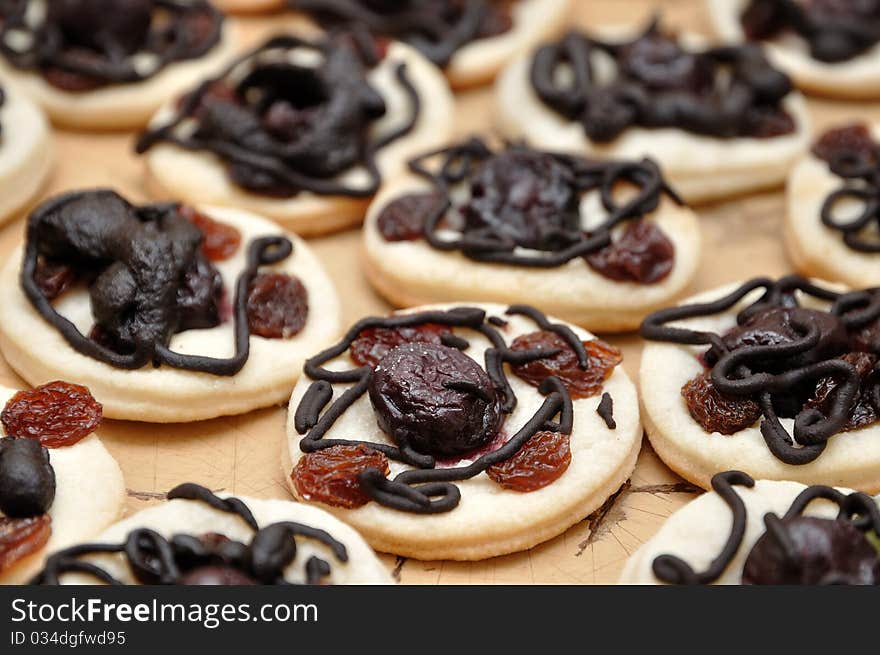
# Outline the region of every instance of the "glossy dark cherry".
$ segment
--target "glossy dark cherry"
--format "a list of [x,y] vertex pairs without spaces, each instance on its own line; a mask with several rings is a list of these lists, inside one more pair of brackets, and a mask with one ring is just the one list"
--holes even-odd
[[362,331],[350,346],[350,354],[354,362],[359,366],[367,365],[373,367],[386,355],[395,348],[402,345],[415,342],[441,344],[441,336],[450,333],[449,327],[437,324],[423,324],[416,326],[393,328],[370,328]]
[[503,418],[499,399],[489,376],[473,359],[456,349],[431,343],[411,343],[397,347],[380,360],[369,382],[369,396],[380,426],[398,446],[411,448],[419,453],[436,456],[456,456],[475,450],[490,441],[499,429]]
[[589,266],[611,280],[635,282],[641,284],[653,284],[665,279],[673,269],[675,257],[675,247],[660,227],[653,222],[645,221],[635,221],[627,224],[622,234],[610,245],[585,257]]
[[681,390],[691,416],[708,433],[716,432],[726,435],[731,435],[755,424],[762,415],[759,405],[751,399],[726,396],[715,388],[711,380],[711,375],[708,371],[700,374],[685,384]]

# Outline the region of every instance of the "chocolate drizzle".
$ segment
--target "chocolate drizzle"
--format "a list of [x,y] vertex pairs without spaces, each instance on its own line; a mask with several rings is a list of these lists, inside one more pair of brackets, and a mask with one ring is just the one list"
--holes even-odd
[[[843,180],[843,185],[828,195],[822,206],[820,216],[823,225],[842,234],[843,242],[854,251],[865,253],[880,253],[880,145],[872,138],[865,125],[854,125],[827,132],[814,148],[814,154],[828,162],[830,171]],[[837,210],[841,203],[855,203],[861,210],[854,217],[850,210],[845,219],[837,216]]]
[[[558,268],[575,259],[595,253],[612,244],[612,231],[624,222],[639,220],[657,210],[664,195],[681,205],[681,200],[665,181],[657,165],[648,158],[639,162],[602,161],[533,150],[521,145],[513,145],[495,154],[480,138],[472,139],[416,158],[410,162],[410,170],[431,182],[434,192],[421,232],[430,246],[440,251],[458,251],[473,261],[539,268]],[[597,192],[608,216],[588,233],[581,227],[580,202],[582,195]],[[471,197],[467,204],[455,207],[452,200],[456,187],[462,184],[470,185]],[[634,187],[634,193],[623,203],[614,196],[618,184]],[[441,232],[448,231],[455,214],[459,214],[458,236],[451,238]]]
[[[459,504],[461,492],[453,483],[475,477],[490,467],[515,455],[530,438],[540,431],[571,433],[573,425],[572,401],[565,386],[555,377],[548,377],[538,389],[545,399],[533,416],[499,449],[480,456],[469,465],[437,469],[434,457],[416,452],[411,448],[371,442],[325,438],[326,434],[347,409],[366,393],[373,373],[372,367],[365,366],[351,370],[333,370],[323,367],[326,363],[345,353],[363,331],[374,328],[392,329],[429,323],[475,331],[488,339],[491,345],[485,352],[485,369],[500,397],[502,413],[509,415],[516,407],[517,399],[506,376],[503,364],[522,364],[556,354],[540,350],[512,351],[482,309],[460,307],[450,310],[438,310],[391,316],[366,318],[355,324],[340,342],[305,362],[304,372],[313,381],[295,411],[294,427],[301,436],[300,447],[304,454],[339,445],[362,444],[381,452],[391,459],[413,467],[390,479],[376,469],[367,469],[359,474],[360,487],[370,498],[391,509],[422,514],[431,514],[451,511]],[[568,326],[553,323],[532,306],[515,305],[508,308],[507,315],[523,315],[538,324],[541,329],[557,334],[574,350],[582,367],[589,366],[588,356],[579,338]],[[335,384],[350,385],[331,403]]]
[[[405,62],[394,65],[394,78],[409,105],[409,114],[399,126],[381,136],[372,134],[375,122],[387,113],[384,100],[368,81],[367,73],[381,62],[380,53],[375,42],[360,32],[313,42],[290,36],[276,37],[234,61],[226,69],[185,96],[171,118],[141,134],[135,149],[142,154],[159,143],[169,143],[190,151],[207,152],[217,157],[226,167],[232,181],[249,192],[276,197],[290,197],[304,191],[320,195],[339,195],[362,198],[374,195],[382,179],[375,159],[378,151],[411,132],[420,114],[420,98],[408,75]],[[367,183],[353,184],[337,178],[343,174],[359,167],[366,171]],[[320,63],[307,63],[314,58]]]
[[[730,508],[732,513],[732,524],[730,534],[722,550],[712,561],[709,567],[703,572],[697,572],[686,562],[677,556],[666,554],[658,556],[652,563],[652,570],[660,581],[671,584],[709,584],[718,580],[730,564],[742,545],[748,516],[746,506],[734,487],[739,486],[753,488],[756,482],[748,475],[740,471],[729,471],[716,474],[712,479],[712,487]],[[880,534],[880,509],[870,496],[860,492],[845,494],[831,487],[818,485],[807,487],[797,496],[781,519],[770,512],[764,518],[767,534],[780,545],[787,559],[786,566],[797,569],[801,558],[808,556],[794,548],[787,534],[787,522],[800,516],[814,500],[823,499],[836,504],[839,508],[837,519],[846,521],[863,533],[870,531]],[[825,576],[821,582],[832,584],[843,581],[839,576]],[[880,582],[880,565],[875,565],[878,575]]]
[[[185,483],[171,490],[166,497],[170,500],[185,499],[203,503],[216,510],[236,515],[255,532],[248,545],[230,540],[221,535],[208,534],[201,537],[179,534],[167,539],[151,529],[141,528],[131,531],[122,544],[80,544],[58,551],[47,559],[44,569],[32,580],[32,584],[58,585],[65,573],[83,573],[107,584],[124,584],[103,568],[82,558],[90,555],[121,553],[136,580],[143,584],[185,584],[193,581],[193,575],[206,568],[243,574],[233,579],[265,584],[285,584],[284,571],[295,559],[297,552],[296,537],[314,540],[328,547],[339,562],[348,562],[346,547],[325,531],[295,522],[279,522],[260,528],[246,504],[236,497],[220,498],[206,488],[192,483]],[[304,564],[306,584],[317,584],[331,572],[330,563],[313,555]]]
[[[179,293],[186,272],[200,261],[201,232],[178,213],[179,206],[171,204],[134,207],[111,190],[68,193],[46,202],[29,216],[25,250],[20,280],[24,292],[38,313],[57,330],[77,352],[117,368],[138,369],[150,363],[223,376],[235,375],[245,364],[249,355],[250,339],[246,306],[249,286],[260,266],[278,263],[292,254],[292,244],[284,235],[255,239],[249,246],[246,266],[237,279],[233,310],[235,325],[235,355],[225,359],[176,353],[168,348],[172,335],[186,327],[178,303]],[[65,263],[95,275],[90,291],[93,312],[101,329],[109,334],[114,345],[122,344],[127,348],[111,348],[82,334],[74,323],[58,313],[34,277],[41,259]]]
[[826,0],[751,0],[740,17],[747,38],[760,41],[772,39],[786,33],[794,33],[806,42],[812,58],[827,63],[842,63],[861,55],[880,42],[880,2],[838,2]]
[[[611,43],[586,34],[572,32],[559,41],[539,48],[531,61],[530,78],[532,86],[543,103],[567,120],[581,123],[589,140],[604,143],[612,142],[630,127],[661,128],[678,128],[695,134],[725,139],[748,137],[768,138],[791,133],[796,127],[781,103],[793,88],[788,77],[771,66],[756,45],[726,46],[697,51],[685,50],[673,37],[665,35],[655,21],[638,37],[631,42]],[[612,59],[615,72],[610,81],[597,69],[596,56]],[[570,75],[561,74],[568,67]]]
[[[738,289],[712,302],[689,304],[658,311],[646,318],[639,331],[644,339],[688,345],[711,345],[706,361],[711,365],[711,381],[719,392],[738,398],[753,398],[759,403],[764,419],[759,428],[768,447],[775,457],[787,464],[800,465],[814,461],[824,450],[829,439],[843,430],[859,397],[861,376],[854,366],[840,357],[853,348],[858,330],[871,329],[880,318],[880,290],[874,289],[840,293],[817,286],[798,276],[788,276],[775,281],[768,278],[757,278],[744,283]],[[783,320],[793,335],[782,338],[750,338],[741,343],[732,344],[721,334],[668,326],[670,322],[721,314],[733,307],[749,294],[758,289],[764,289],[764,295],[737,314],[737,329],[748,330],[749,321],[773,314],[775,320]],[[779,419],[780,407],[792,407],[791,397],[808,384],[813,390],[818,380],[832,378],[837,384],[828,400],[827,411],[801,406],[795,412],[793,436],[788,434]],[[880,374],[876,368],[861,388],[863,397],[880,409]],[[799,308],[795,291],[832,304],[827,313]]]
[[504,34],[513,26],[509,6],[514,0],[386,0],[289,0],[290,7],[297,10],[310,13],[323,25],[334,28],[356,26],[365,28],[376,34],[408,42],[439,67],[445,67],[457,51],[472,41]]
[[138,82],[153,77],[172,63],[196,59],[210,51],[220,41],[224,17],[209,2],[198,0],[183,2],[175,0],[127,0],[123,2],[109,2],[105,0],[57,0],[43,2],[43,14],[36,23],[31,22],[34,2],[30,0],[4,0],[0,5],[0,52],[15,68],[40,72],[50,84],[67,91],[86,91],[110,85]]

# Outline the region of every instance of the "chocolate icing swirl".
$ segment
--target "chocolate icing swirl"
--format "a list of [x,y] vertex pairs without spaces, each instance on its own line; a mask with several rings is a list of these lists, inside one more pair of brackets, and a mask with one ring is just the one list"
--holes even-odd
[[[176,353],[168,348],[172,335],[189,327],[180,300],[187,273],[211,264],[200,254],[201,231],[180,215],[177,204],[134,206],[111,190],[66,193],[45,203],[30,215],[20,282],[24,292],[37,312],[53,326],[77,352],[120,369],[138,369],[150,363],[229,377],[241,370],[249,357],[250,341],[247,313],[248,288],[260,266],[278,263],[292,254],[292,243],[284,236],[263,237],[250,242],[246,266],[238,278],[233,305],[235,328],[235,355],[224,359]],[[109,338],[112,348],[82,334],[74,323],[59,314],[34,278],[41,259],[66,264],[95,276],[89,290],[96,324]]]
[[[489,340],[491,345],[485,352],[485,370],[501,400],[500,409],[507,416],[516,408],[517,398],[506,376],[504,364],[523,364],[555,355],[557,351],[529,350],[515,351],[509,348],[499,331],[480,308],[459,307],[451,310],[437,310],[384,317],[370,317],[357,322],[337,344],[306,361],[304,372],[313,381],[295,410],[294,427],[301,436],[300,449],[305,453],[340,445],[365,445],[411,467],[389,480],[379,469],[367,469],[359,474],[359,484],[365,494],[382,505],[396,510],[422,514],[450,512],[459,504],[461,492],[453,483],[475,477],[491,466],[514,456],[531,437],[542,431],[571,434],[573,423],[572,402],[567,389],[555,376],[548,377],[538,389],[546,398],[530,419],[499,449],[480,456],[468,465],[437,469],[435,457],[422,454],[405,445],[397,447],[382,443],[324,438],[327,433],[346,410],[367,392],[373,373],[371,365],[349,370],[331,370],[323,366],[347,351],[362,332],[375,328],[398,328],[431,324],[476,331]],[[582,368],[589,367],[588,354],[576,334],[567,325],[551,323],[538,309],[523,305],[508,307],[507,315],[525,315],[543,330],[555,333],[573,349]],[[468,348],[468,342],[454,334],[455,338],[446,340],[449,347]],[[333,401],[334,384],[350,385]]]
[[[842,234],[843,241],[852,250],[865,253],[880,253],[880,145],[872,138],[865,125],[854,125],[827,132],[813,149],[814,154],[828,162],[830,171],[843,180],[843,185],[827,196],[822,205],[820,216],[823,225]],[[861,210],[854,216],[850,210],[844,218],[839,216],[837,210],[842,203],[855,203]]]
[[[394,66],[394,79],[409,102],[409,114],[401,125],[382,135],[372,135],[375,123],[386,114],[386,102],[367,79],[368,72],[380,63],[381,54],[375,41],[361,33],[350,33],[312,42],[288,35],[274,38],[241,57],[185,97],[171,118],[144,131],[135,148],[140,154],[161,143],[170,143],[187,150],[212,153],[225,165],[232,181],[249,192],[276,197],[291,197],[302,191],[323,195],[338,195],[362,198],[374,195],[382,179],[375,159],[378,151],[410,133],[418,120],[421,101],[402,61]],[[340,175],[358,166],[366,172],[367,183],[355,184],[338,179]]]
[[311,14],[323,25],[331,28],[359,26],[379,35],[410,43],[436,65],[444,68],[459,49],[474,41],[503,34],[513,26],[509,7],[517,0],[392,0],[288,0],[293,9]]
[[[775,281],[768,278],[754,278],[727,295],[711,302],[684,305],[658,311],[647,317],[639,330],[644,339],[688,345],[711,345],[705,359],[711,366],[711,380],[719,392],[733,397],[756,399],[764,419],[759,427],[768,447],[775,457],[787,464],[804,465],[821,456],[829,439],[843,430],[860,395],[860,386],[864,396],[876,409],[880,408],[880,371],[876,366],[864,385],[856,368],[840,356],[852,350],[880,351],[880,288],[841,293],[819,287],[798,276],[788,276]],[[761,297],[737,314],[737,329],[747,333],[751,321],[773,320],[775,336],[764,338],[757,333],[739,343],[718,333],[670,326],[672,322],[724,313],[758,288],[765,290]],[[812,391],[823,378],[835,381],[827,407],[823,409],[791,401],[807,384]],[[795,291],[832,304],[827,312],[800,308]],[[789,434],[779,420],[780,408],[796,406],[793,436]],[[867,330],[867,338],[859,333]]]
[[[142,584],[198,584],[201,574],[212,581],[216,580],[218,571],[234,584],[285,584],[284,571],[296,558],[298,537],[314,540],[328,547],[339,562],[348,562],[348,553],[344,545],[325,531],[295,522],[279,522],[260,528],[248,506],[239,497],[220,498],[203,486],[185,482],[167,493],[168,500],[185,499],[203,503],[216,510],[236,515],[255,532],[248,545],[214,534],[199,536],[177,534],[168,539],[148,528],[139,528],[129,532],[124,542],[117,544],[95,543],[80,544],[58,551],[48,558],[43,570],[32,579],[31,584],[58,585],[66,572],[86,574],[105,584],[125,584],[100,566],[83,558],[91,555],[121,553],[135,579]],[[332,571],[330,564],[322,558],[313,555],[304,563],[306,584],[317,584]]]
[[[739,471],[730,471],[716,474],[712,479],[712,487],[732,511],[732,522],[730,534],[722,550],[712,561],[706,571],[698,572],[684,560],[674,555],[666,554],[658,556],[652,563],[652,569],[658,580],[670,584],[704,585],[717,581],[729,566],[742,545],[748,516],[745,504],[736,491],[735,486],[753,488],[756,482],[746,473]],[[814,500],[823,499],[839,506],[837,521],[844,521],[864,533],[872,531],[880,536],[880,509],[871,497],[861,492],[846,494],[824,485],[808,486],[797,496],[781,519],[772,513],[765,514],[766,535],[779,544],[786,557],[785,568],[797,572],[808,565],[809,552],[803,552],[791,547],[791,541],[786,532],[791,529],[792,520],[800,516]],[[825,584],[836,584],[849,582],[849,577],[832,573],[824,574],[819,582]],[[880,583],[880,563],[876,562],[878,553],[866,548],[874,559],[874,584]],[[753,557],[759,557],[760,539],[755,545],[746,563],[748,569]],[[829,528],[836,529],[829,520]]]
[[[795,130],[794,120],[784,110],[783,101],[793,88],[788,77],[771,66],[757,46],[749,45],[717,47],[698,51],[685,49],[671,36],[664,34],[655,21],[637,38],[628,42],[612,43],[584,33],[570,32],[562,40],[540,47],[531,59],[530,82],[543,103],[566,120],[579,122],[590,140],[603,143],[612,142],[630,127],[659,128],[677,128],[695,134],[725,139],[748,137],[768,138],[788,134]],[[599,56],[612,60],[614,72],[609,80],[595,59]],[[567,67],[571,75],[562,75]]]
[[880,42],[880,2],[873,0],[867,2],[830,0],[752,0],[740,15],[741,23],[748,39],[760,41],[772,39],[787,33],[793,33],[805,41],[812,58],[827,63],[842,63],[861,55]]
[[[139,82],[154,76],[173,63],[196,59],[206,54],[220,41],[224,17],[208,2],[200,0],[185,2],[174,0],[126,0],[122,2],[105,0],[56,0],[44,2],[43,15],[33,22],[35,3],[30,0],[3,0],[0,4],[0,53],[17,69],[39,72],[50,84],[68,91],[85,91],[111,85]],[[26,41],[21,46],[15,41]]]
[[[533,150],[523,145],[511,145],[495,153],[480,139],[472,138],[461,143],[417,157],[410,162],[410,170],[431,182],[433,192],[424,219],[417,230],[433,248],[443,251],[457,251],[473,261],[539,268],[560,267],[575,259],[597,253],[612,244],[612,231],[623,223],[638,221],[657,210],[664,195],[678,204],[684,204],[664,179],[658,166],[652,161],[600,161],[570,155]],[[607,217],[587,233],[581,225],[580,197],[591,192],[598,192]],[[618,184],[635,188],[635,192],[622,203],[614,194]],[[456,186],[469,185],[469,199],[464,203],[454,203]],[[451,229],[458,231],[454,239],[440,234]],[[449,225],[456,216],[460,225]]]

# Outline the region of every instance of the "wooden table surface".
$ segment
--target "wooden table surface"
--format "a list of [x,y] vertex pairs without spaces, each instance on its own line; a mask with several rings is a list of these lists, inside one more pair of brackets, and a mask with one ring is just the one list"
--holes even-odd
[[[567,583],[572,584],[614,583],[627,556],[656,531],[668,515],[692,497],[696,490],[667,469],[657,458],[646,441],[632,479],[598,511],[557,538],[526,552],[471,563],[414,561],[383,554],[384,561],[402,583],[423,584]],[[160,500],[166,490],[183,481],[195,481],[215,489],[256,497],[289,498],[279,465],[286,406],[193,424],[155,425],[107,420],[100,430],[101,438],[122,466],[129,492],[127,511],[134,512]],[[697,291],[758,274],[780,275],[791,270],[781,243],[783,195],[777,191],[698,208],[704,239],[702,264],[693,290]],[[148,200],[141,163],[132,152],[133,134],[103,134],[56,131],[58,162],[54,177],[40,198],[71,189],[110,186],[135,200]],[[585,26],[608,24],[641,25],[659,10],[670,26],[708,34],[708,22],[701,0],[577,0],[573,23]],[[344,323],[349,324],[365,315],[386,312],[391,308],[370,288],[357,265],[360,233],[354,230],[310,242],[335,282],[342,299]],[[459,95],[457,130],[459,137],[491,129],[490,87]],[[810,98],[815,130],[854,118],[880,121],[880,105],[843,103]],[[283,15],[238,20],[249,43],[298,23]],[[634,335],[607,339],[624,350],[626,371],[635,379],[640,359],[640,343]],[[0,253],[7,254],[22,237],[24,223],[21,217],[0,230]],[[0,359],[0,383],[24,389],[27,385]]]

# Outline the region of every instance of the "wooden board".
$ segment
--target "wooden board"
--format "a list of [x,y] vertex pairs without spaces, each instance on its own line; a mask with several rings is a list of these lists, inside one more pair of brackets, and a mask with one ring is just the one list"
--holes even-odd
[[[526,552],[475,563],[425,562],[382,556],[401,583],[421,584],[570,583],[614,583],[627,556],[655,532],[669,514],[692,497],[696,490],[665,468],[646,443],[631,481],[601,509],[557,538]],[[129,491],[128,512],[134,512],[160,500],[166,490],[183,481],[195,481],[217,490],[266,498],[289,498],[278,462],[287,408],[272,408],[241,416],[185,425],[155,425],[107,421],[99,433],[122,467]],[[781,242],[782,193],[778,191],[700,208],[704,241],[703,261],[694,290],[704,289],[758,274],[778,275],[790,271]],[[69,189],[111,186],[135,200],[148,200],[140,163],[132,152],[133,135],[57,132],[58,163],[54,179],[42,197]],[[384,313],[391,309],[371,289],[359,270],[359,231],[352,231],[310,242],[334,279],[341,296],[346,325],[367,314]],[[641,25],[660,9],[668,23],[682,29],[707,33],[707,20],[701,0],[577,0],[573,22],[579,25],[624,24]],[[490,88],[459,95],[457,132],[460,136],[491,129]],[[811,99],[810,103],[816,129],[854,118],[880,121],[880,107],[868,104],[856,105]],[[294,23],[288,15],[239,20],[249,43]],[[608,338],[625,352],[625,368],[634,379],[639,367],[640,345],[636,336]],[[0,230],[0,256],[5,256],[23,236],[23,218]],[[27,385],[0,361],[0,383],[21,388]]]

